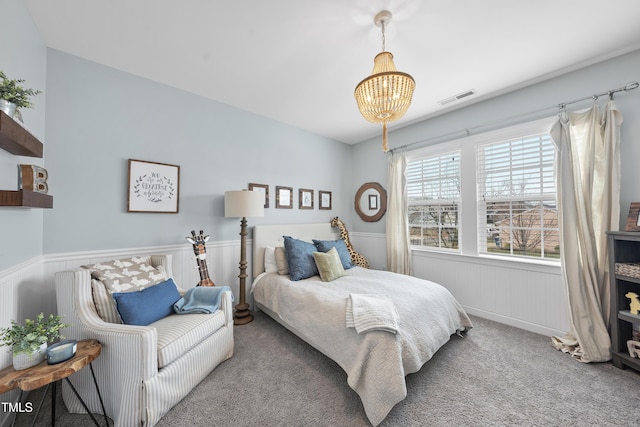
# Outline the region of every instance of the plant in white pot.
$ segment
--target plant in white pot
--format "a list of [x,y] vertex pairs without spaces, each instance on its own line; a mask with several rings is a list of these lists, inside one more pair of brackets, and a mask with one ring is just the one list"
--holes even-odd
[[4,112],[12,118],[18,108],[32,108],[31,96],[32,97],[42,92],[41,91],[23,87],[24,79],[9,79],[3,71],[0,71],[0,110]]
[[46,349],[48,344],[59,338],[65,338],[60,334],[60,330],[70,325],[62,324],[60,316],[55,316],[52,314],[45,318],[44,314],[40,312],[34,320],[25,318],[24,325],[20,324],[11,319],[11,326],[0,330],[0,344],[7,346],[12,348],[14,369],[19,370],[33,366],[43,361],[46,355]]

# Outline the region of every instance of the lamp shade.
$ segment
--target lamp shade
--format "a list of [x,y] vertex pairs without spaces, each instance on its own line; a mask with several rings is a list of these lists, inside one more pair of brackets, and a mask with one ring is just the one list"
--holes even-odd
[[255,191],[240,190],[236,191],[229,191],[225,192],[225,217],[264,217],[264,201],[265,203],[264,193]]

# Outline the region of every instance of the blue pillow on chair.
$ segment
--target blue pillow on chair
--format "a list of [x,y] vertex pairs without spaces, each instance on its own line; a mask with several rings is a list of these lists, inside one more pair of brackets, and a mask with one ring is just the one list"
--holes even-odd
[[343,239],[335,240],[319,240],[313,239],[313,242],[317,248],[318,251],[326,253],[330,250],[335,247],[337,251],[341,261],[344,269],[349,269],[354,267],[350,254]]
[[145,326],[163,318],[173,313],[173,305],[181,298],[173,279],[168,280],[136,292],[114,293],[111,295],[115,301],[118,312],[124,324]]
[[285,249],[288,263],[290,279],[296,281],[308,278],[319,274],[313,254],[316,250],[316,248],[314,244],[293,238],[289,236],[283,236]]

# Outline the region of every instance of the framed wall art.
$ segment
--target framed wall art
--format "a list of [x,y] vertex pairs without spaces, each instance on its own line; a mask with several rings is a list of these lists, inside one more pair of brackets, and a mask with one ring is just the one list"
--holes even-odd
[[179,177],[180,167],[176,165],[129,159],[128,196],[128,212],[178,213],[179,209]]
[[276,186],[276,208],[283,209],[293,209],[293,188],[291,187]]
[[332,194],[330,191],[326,191],[320,190],[319,193],[319,209],[322,210],[331,210],[332,208]]
[[632,202],[630,205],[629,212],[625,227],[625,231],[640,231],[640,202]]
[[314,190],[308,189],[299,189],[299,209],[314,209]]
[[269,186],[263,184],[249,183],[248,188],[249,190],[254,191],[258,191],[263,193],[265,198],[264,208],[269,208]]
[[371,194],[368,196],[369,204],[369,209],[372,210],[377,210],[378,208],[378,195],[376,194]]

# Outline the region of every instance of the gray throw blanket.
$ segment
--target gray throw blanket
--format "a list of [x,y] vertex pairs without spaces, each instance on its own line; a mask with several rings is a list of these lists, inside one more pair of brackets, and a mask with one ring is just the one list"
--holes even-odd
[[178,314],[209,313],[213,313],[219,309],[222,294],[226,291],[231,291],[230,286],[219,286],[209,287],[200,286],[189,289],[182,298],[175,303],[173,307],[174,311]]

